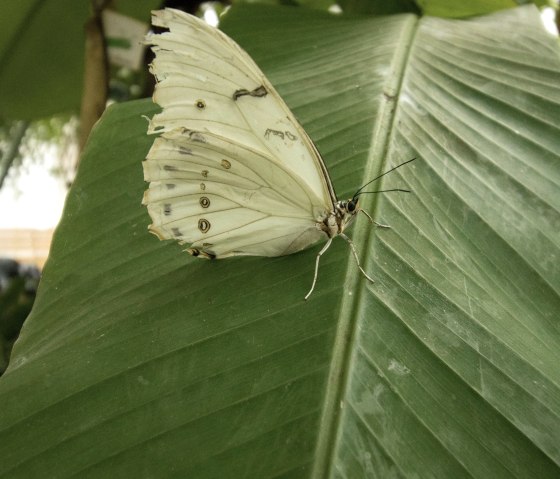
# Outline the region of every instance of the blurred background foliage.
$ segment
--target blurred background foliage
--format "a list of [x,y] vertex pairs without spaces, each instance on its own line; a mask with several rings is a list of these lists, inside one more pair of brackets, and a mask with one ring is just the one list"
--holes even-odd
[[40,275],[38,267],[22,265],[16,261],[7,259],[0,259],[0,376],[4,372],[8,364],[12,347],[27,316],[31,310],[35,297]]

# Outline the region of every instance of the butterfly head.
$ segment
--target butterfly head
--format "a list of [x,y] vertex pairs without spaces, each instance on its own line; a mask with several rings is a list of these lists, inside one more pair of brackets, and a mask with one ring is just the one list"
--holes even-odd
[[343,232],[345,228],[349,226],[357,214],[360,210],[358,203],[358,198],[350,198],[350,199],[336,202],[336,213],[339,232]]

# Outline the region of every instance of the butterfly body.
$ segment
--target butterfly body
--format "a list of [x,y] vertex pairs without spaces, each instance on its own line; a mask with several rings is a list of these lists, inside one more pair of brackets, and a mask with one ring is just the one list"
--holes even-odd
[[152,24],[170,29],[165,33],[149,35],[147,39],[156,56],[150,69],[157,79],[154,99],[163,109],[150,120],[148,133],[159,133],[143,164],[145,180],[151,183],[143,198],[153,222],[148,229],[162,239],[173,239],[190,246],[186,251],[200,258],[219,259],[239,255],[277,256],[296,253],[320,241],[328,241],[317,257],[314,284],[316,279],[319,258],[335,236],[340,235],[349,242],[357,260],[354,247],[344,232],[359,211],[357,197],[344,201],[337,200],[326,166],[313,143],[282,99],[252,59],[230,38],[197,18],[176,10],[168,9],[154,12]]

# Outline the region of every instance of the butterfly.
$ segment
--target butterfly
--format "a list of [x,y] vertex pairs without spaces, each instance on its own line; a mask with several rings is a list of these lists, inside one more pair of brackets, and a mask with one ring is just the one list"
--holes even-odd
[[326,167],[318,151],[291,111],[250,56],[228,36],[195,17],[172,8],[153,12],[152,25],[167,28],[165,32],[148,34],[146,40],[156,56],[149,68],[157,80],[153,100],[163,109],[149,121],[148,134],[159,133],[143,163],[144,179],[150,183],[142,198],[153,221],[148,230],[161,239],[175,239],[181,244],[190,244],[187,252],[199,258],[218,259],[241,255],[250,255],[274,257],[298,252],[322,240],[327,242],[316,256],[314,278],[306,299],[312,294],[316,284],[320,258],[338,235],[348,242],[361,273],[369,280],[373,281],[362,268],[355,246],[345,232],[360,210],[370,217],[358,204],[362,188],[348,200],[338,200]]

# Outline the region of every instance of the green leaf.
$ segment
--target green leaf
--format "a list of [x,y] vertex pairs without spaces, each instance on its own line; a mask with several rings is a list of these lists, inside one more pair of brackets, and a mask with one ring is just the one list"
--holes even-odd
[[560,305],[560,208],[559,55],[556,40],[544,33],[534,6],[463,22],[405,16],[366,18],[335,17],[299,9],[245,6],[231,10],[224,28],[255,57],[316,142],[342,199],[382,170],[415,156],[418,160],[383,178],[381,187],[410,187],[412,194],[364,195],[362,207],[392,229],[373,229],[364,216],[349,231],[375,284],[369,284],[359,273],[347,245],[338,239],[322,259],[316,291],[307,303],[302,300],[310,285],[317,248],[286,257],[233,259],[208,262],[184,254],[176,243],[159,241],[145,231],[150,219],[140,203],[144,188],[141,163],[151,144],[143,117],[157,111],[146,100],[112,107],[98,124],[87,147],[55,237],[32,314],[24,326],[6,374],[0,379],[0,476],[8,478],[55,477],[323,478],[327,477],[554,478],[560,474],[560,334],[558,324]]

